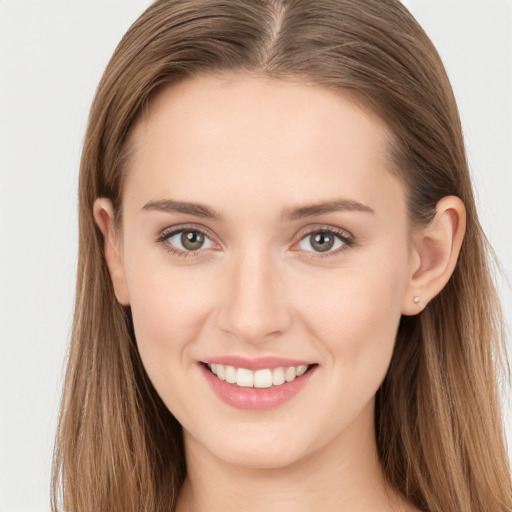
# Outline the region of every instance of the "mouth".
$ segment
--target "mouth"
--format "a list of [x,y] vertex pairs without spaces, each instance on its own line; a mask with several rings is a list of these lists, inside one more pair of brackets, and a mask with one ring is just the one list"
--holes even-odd
[[215,363],[202,363],[208,371],[220,380],[241,388],[254,388],[261,389],[276,388],[295,381],[318,365],[314,364],[304,364],[296,366],[284,366],[273,368],[264,368],[256,370]]
[[228,405],[238,409],[253,410],[270,410],[294,399],[313,380],[319,366],[319,363],[308,363],[307,361],[269,356],[254,359],[237,356],[222,356],[200,361],[199,367],[209,387],[219,399]]

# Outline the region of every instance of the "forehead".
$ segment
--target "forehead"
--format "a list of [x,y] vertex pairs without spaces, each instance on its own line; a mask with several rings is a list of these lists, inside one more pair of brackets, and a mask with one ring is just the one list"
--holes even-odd
[[235,193],[240,198],[266,198],[269,206],[286,202],[302,202],[349,194],[362,201],[371,201],[391,183],[397,182],[388,170],[390,166],[387,150],[391,136],[384,123],[376,116],[362,109],[349,99],[319,87],[296,82],[241,76],[198,77],[164,89],[151,101],[148,109],[136,124],[130,138],[131,155],[125,189],[127,198],[138,203],[163,197],[180,195],[187,200],[196,200],[199,193],[201,200],[217,204]]

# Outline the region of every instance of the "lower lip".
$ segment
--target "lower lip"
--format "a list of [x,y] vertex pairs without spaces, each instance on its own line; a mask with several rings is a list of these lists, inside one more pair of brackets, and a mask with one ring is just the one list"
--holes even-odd
[[210,372],[204,364],[200,364],[201,369],[207,381],[211,388],[221,400],[231,406],[239,409],[254,410],[268,410],[279,406],[290,400],[303,389],[316,369],[316,366],[311,368],[304,374],[291,382],[280,385],[267,388],[259,388],[241,387],[221,380]]

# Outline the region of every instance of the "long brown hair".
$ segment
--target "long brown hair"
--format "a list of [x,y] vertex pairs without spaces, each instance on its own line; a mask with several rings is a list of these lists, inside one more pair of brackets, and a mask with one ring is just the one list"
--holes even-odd
[[157,89],[203,73],[247,73],[280,79],[298,79],[347,95],[384,119],[394,136],[391,159],[406,188],[411,226],[424,225],[432,219],[437,202],[446,195],[461,197],[467,209],[467,230],[457,267],[447,285],[418,317],[402,317],[390,369],[376,399],[376,434],[381,464],[389,483],[421,509],[436,512],[503,512],[512,510],[512,491],[499,402],[498,378],[503,374],[505,339],[500,308],[490,272],[490,250],[477,218],[456,104],[443,64],[426,34],[398,0],[159,0],[146,10],[121,40],[100,82],[92,108],[81,161],[79,191],[79,258],[74,323],[55,453],[52,506],[57,511],[62,494],[66,509],[75,512],[105,512],[166,511],[172,509],[186,472],[180,426],[162,402],[147,377],[137,351],[130,310],[117,304],[103,254],[103,240],[93,218],[93,203],[97,197],[110,197],[118,215],[121,211],[121,194],[126,161],[128,133]]

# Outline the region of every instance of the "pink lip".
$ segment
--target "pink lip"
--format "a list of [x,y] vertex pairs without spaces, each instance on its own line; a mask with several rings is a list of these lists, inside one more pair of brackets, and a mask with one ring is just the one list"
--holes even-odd
[[[240,387],[221,380],[210,372],[205,364],[198,364],[201,370],[210,387],[214,392],[222,401],[231,406],[239,409],[252,410],[266,410],[274,408],[290,400],[302,390],[315,372],[317,366],[312,367],[304,374],[291,382],[280,385],[262,389],[258,388]],[[300,364],[282,365],[277,366],[299,366]],[[264,366],[264,368],[269,368],[269,366]],[[237,367],[245,367],[241,365]]]
[[285,367],[285,368],[293,366],[309,365],[314,364],[311,362],[285,358],[279,358],[271,356],[256,358],[246,358],[239,356],[224,356],[220,357],[215,357],[206,359],[202,362],[206,363],[221,364],[227,366],[232,366],[238,368],[243,368],[252,370],[267,369],[272,369],[280,367]]

